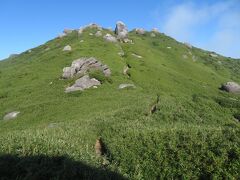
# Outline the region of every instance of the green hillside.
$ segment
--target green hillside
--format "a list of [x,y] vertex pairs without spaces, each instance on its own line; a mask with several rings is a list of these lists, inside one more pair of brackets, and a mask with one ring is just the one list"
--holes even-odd
[[[161,179],[240,179],[240,127],[239,123],[240,105],[240,95],[219,90],[221,84],[232,81],[240,84],[240,61],[219,55],[211,56],[212,52],[205,51],[194,47],[191,48],[161,33],[155,33],[157,37],[153,37],[150,31],[141,36],[134,31],[129,32],[129,37],[134,43],[108,42],[101,37],[96,37],[97,28],[86,28],[80,36],[76,30],[61,38],[56,38],[28,51],[0,62],[0,179],[24,179]],[[71,65],[73,61],[82,57],[94,57],[108,66],[111,71],[111,76],[106,78],[97,73],[91,75],[97,79],[102,77],[102,84],[97,89],[91,88],[86,90],[69,93],[64,92],[65,88],[73,84],[76,79],[62,79],[63,68]],[[102,156],[95,155],[95,140],[100,137],[103,142],[105,151]],[[2,120],[6,114],[15,111],[21,112],[15,120]],[[136,88],[119,89],[119,84],[134,84]],[[67,44],[72,47],[72,51],[62,51]],[[123,68],[129,66],[128,76],[123,74]],[[107,33],[114,34],[111,30],[102,29],[103,36]],[[155,106],[156,110],[151,113],[151,106]],[[125,52],[121,57],[118,52]]]

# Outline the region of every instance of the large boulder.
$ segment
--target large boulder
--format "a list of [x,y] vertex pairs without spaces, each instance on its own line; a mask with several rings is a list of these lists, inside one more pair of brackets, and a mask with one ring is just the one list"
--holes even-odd
[[231,93],[240,93],[240,85],[235,82],[228,82],[226,83],[221,86],[222,91],[223,90]]
[[119,21],[118,21],[116,25],[115,31],[115,35],[116,34],[118,39],[124,41],[124,42],[127,41],[128,37],[128,31],[127,27],[123,22]]
[[111,75],[111,72],[107,65],[102,64],[101,62],[96,59],[92,57],[88,58],[81,58],[76,60],[72,62],[71,67],[67,67],[63,68],[63,73],[62,77],[65,79],[71,78],[75,76],[76,75],[85,75],[90,69],[94,69],[102,71],[106,77]]
[[113,36],[110,34],[106,34],[103,38],[107,41],[109,42],[116,43],[117,41],[117,39]]
[[13,111],[15,112],[11,112],[5,115],[3,119],[4,120],[11,120],[17,118],[17,117],[20,112],[18,111]]
[[84,76],[79,79],[75,81],[75,84],[67,88],[66,88],[65,92],[67,93],[75,91],[80,91],[78,90],[82,91],[86,89],[88,89],[94,86],[98,86],[101,85],[100,81],[98,81],[98,80],[94,78],[90,78],[89,75],[86,75]]

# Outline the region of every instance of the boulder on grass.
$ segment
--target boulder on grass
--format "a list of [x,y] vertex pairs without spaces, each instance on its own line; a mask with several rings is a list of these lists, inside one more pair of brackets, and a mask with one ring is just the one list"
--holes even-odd
[[136,34],[143,35],[145,34],[145,30],[142,28],[136,28],[135,30]]
[[128,42],[129,41],[128,38],[128,31],[127,27],[123,22],[119,21],[116,23],[115,34],[117,35],[117,39],[118,39],[124,42]]
[[17,117],[20,112],[18,111],[13,111],[15,112],[11,112],[5,115],[3,119],[4,120],[11,120],[17,118]]
[[66,45],[63,49],[63,51],[71,51],[72,49],[70,45]]
[[240,85],[235,82],[228,82],[226,83],[221,86],[222,91],[223,90],[231,93],[240,93]]
[[67,88],[66,88],[65,92],[67,93],[75,91],[82,91],[86,89],[88,89],[94,86],[98,86],[101,85],[100,81],[98,81],[98,80],[94,78],[90,78],[89,75],[86,75],[84,76],[79,79],[75,81],[75,84]]
[[135,88],[137,87],[133,84],[120,84],[119,87],[119,89],[131,88]]
[[110,34],[106,34],[103,38],[107,41],[109,42],[116,43],[117,41],[117,39],[113,36]]

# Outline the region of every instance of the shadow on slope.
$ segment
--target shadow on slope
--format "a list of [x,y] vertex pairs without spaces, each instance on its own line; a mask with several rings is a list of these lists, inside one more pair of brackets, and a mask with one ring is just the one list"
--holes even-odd
[[115,179],[121,180],[126,179],[118,174],[114,172],[107,170],[91,167],[81,162],[75,161],[65,156],[48,157],[43,155],[37,156],[33,156],[19,157],[15,155],[0,155],[0,179],[22,179],[29,180],[27,179],[36,180],[40,180],[45,179],[43,180],[54,179],[70,179],[68,180],[77,179],[92,179],[97,180],[102,179],[106,180]]

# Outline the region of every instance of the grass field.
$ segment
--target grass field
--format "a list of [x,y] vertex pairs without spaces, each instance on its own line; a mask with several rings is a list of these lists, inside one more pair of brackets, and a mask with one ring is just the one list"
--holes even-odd
[[[235,115],[240,113],[240,95],[219,91],[221,84],[231,80],[240,83],[240,61],[220,56],[216,57],[211,57],[209,52],[196,48],[190,49],[186,46],[163,34],[159,34],[154,38],[148,33],[142,36],[131,32],[129,36],[133,40],[134,44],[111,43],[104,41],[102,37],[89,36],[89,32],[96,33],[96,29],[87,29],[80,37],[76,31],[61,39],[57,38],[31,50],[33,52],[25,52],[17,56],[0,62],[0,179],[67,179],[122,179],[240,179],[240,127]],[[73,83],[73,80],[61,80],[62,68],[70,65],[72,61],[81,57],[95,57],[103,63],[108,65],[112,72],[111,81],[106,81],[97,89],[90,89],[83,92],[64,93],[64,89]],[[95,154],[94,146],[98,137],[102,138],[107,150],[104,156],[100,157]],[[14,111],[21,111],[16,120],[7,121],[1,120],[5,114]],[[134,83],[137,88],[119,90],[118,86],[122,83]],[[156,105],[158,110],[150,116],[149,112],[152,104],[156,101],[157,95],[161,98]],[[131,67],[129,71],[130,77],[124,76],[122,72],[127,63]],[[72,48],[72,52],[62,52],[63,47],[69,44]],[[123,50],[125,54],[122,58],[117,54]],[[132,55],[133,53],[144,57],[140,59]]]

